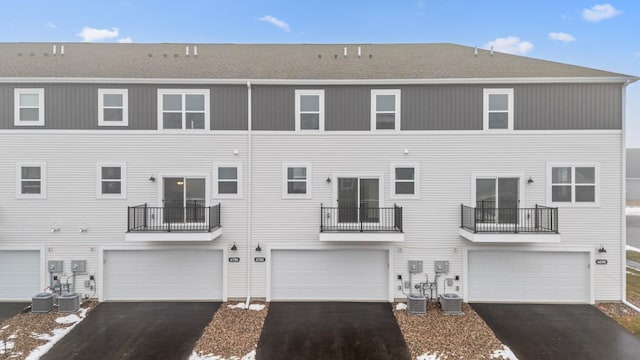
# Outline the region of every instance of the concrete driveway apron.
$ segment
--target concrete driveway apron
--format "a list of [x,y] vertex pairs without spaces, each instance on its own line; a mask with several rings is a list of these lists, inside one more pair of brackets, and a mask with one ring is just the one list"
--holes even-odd
[[203,302],[193,303],[157,302],[146,303],[130,302],[100,303],[88,316],[41,358],[47,360],[57,359],[61,360],[82,359],[90,359],[94,360],[107,359],[184,359],[188,358],[196,342],[219,307],[221,303],[207,303]]
[[269,310],[258,345],[256,357],[259,360],[282,359],[405,359],[410,359],[409,351],[393,314],[390,303],[334,303],[330,302],[314,303],[310,302],[300,303],[279,303],[275,302],[270,304]]
[[636,337],[596,308],[590,305],[538,305],[516,304],[472,304],[473,308],[493,330],[498,338],[512,350],[519,360],[540,359],[550,360],[561,359],[599,360],[604,359],[640,359],[640,338]]

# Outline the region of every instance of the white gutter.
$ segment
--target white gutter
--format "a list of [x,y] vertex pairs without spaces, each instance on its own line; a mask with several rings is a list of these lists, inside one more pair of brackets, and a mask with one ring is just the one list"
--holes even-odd
[[640,313],[640,308],[635,305],[630,303],[625,300],[622,301],[623,304]]
[[498,78],[450,78],[424,79],[231,79],[209,78],[111,78],[89,77],[0,77],[0,83],[80,83],[103,84],[191,84],[197,85],[208,84],[241,85],[245,84],[262,85],[401,85],[432,84],[516,84],[557,83],[628,83],[636,81],[640,78],[624,76],[612,76],[610,77],[520,77]]
[[245,305],[245,309],[248,311],[251,299],[251,262],[252,240],[252,165],[252,100],[251,81],[246,82],[248,96],[247,105],[248,114],[247,121],[247,183],[247,260],[247,297]]

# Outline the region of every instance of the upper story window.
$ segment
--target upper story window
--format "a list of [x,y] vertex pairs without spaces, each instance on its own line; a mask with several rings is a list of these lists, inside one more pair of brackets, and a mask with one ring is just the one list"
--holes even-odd
[[599,168],[598,164],[590,163],[592,164],[547,164],[548,187],[547,198],[550,203],[558,205],[561,204],[584,205],[597,205],[599,193]]
[[22,162],[16,164],[16,198],[37,198],[44,199],[47,197],[46,192],[46,162]]
[[40,88],[23,88],[14,90],[14,126],[44,126],[45,122],[44,111],[44,89]]
[[240,163],[214,163],[213,169],[214,179],[214,193],[213,191],[214,198],[242,198],[242,167]]
[[99,89],[98,92],[98,126],[128,126],[128,89]]
[[483,96],[483,130],[514,130],[514,89],[484,89]]
[[126,199],[126,163],[113,163],[101,162],[96,164],[96,176],[97,182],[96,193],[96,197],[104,199],[110,198],[117,199]]
[[394,164],[391,164],[390,170],[391,180],[391,188],[390,190],[391,198],[406,198],[408,199],[420,197],[419,176],[420,171],[419,164],[415,163],[398,163]]
[[209,113],[209,89],[158,89],[158,123],[159,129],[165,130],[169,129],[210,130]]
[[324,90],[295,90],[295,101],[296,131],[301,130],[315,130],[324,131]]
[[311,165],[307,163],[287,163],[283,165],[283,198],[311,198]]
[[400,130],[401,114],[400,109],[401,99],[400,101],[401,90],[397,89],[375,89],[371,91],[371,130]]

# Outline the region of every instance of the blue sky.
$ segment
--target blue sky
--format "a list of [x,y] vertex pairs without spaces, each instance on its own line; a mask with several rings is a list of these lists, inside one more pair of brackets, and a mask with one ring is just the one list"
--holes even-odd
[[[355,1],[341,0],[305,1],[265,1],[256,0],[234,1],[174,1],[168,2],[139,0],[115,1],[14,1],[0,0],[0,42],[31,41],[158,42],[249,43],[335,43],[448,42],[485,48],[491,45],[498,51],[640,76],[640,1],[634,0],[589,1],[567,0],[558,1],[500,0],[459,0]],[[640,82],[629,86],[627,93],[627,147],[640,147]]]

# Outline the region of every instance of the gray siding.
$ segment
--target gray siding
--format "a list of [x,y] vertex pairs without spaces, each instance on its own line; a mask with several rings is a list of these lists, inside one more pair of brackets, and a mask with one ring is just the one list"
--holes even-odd
[[252,86],[252,130],[281,130],[283,131],[295,129],[295,88],[290,86]]
[[409,86],[401,87],[402,130],[481,130],[483,125],[483,86],[477,85],[436,85],[432,86]]
[[553,130],[576,129],[621,129],[622,113],[622,86],[618,84],[541,84],[539,85],[522,85],[514,87],[514,98],[515,116],[514,127],[518,130]]
[[370,110],[371,102],[370,87],[356,86],[334,86],[325,88],[325,107],[326,111],[325,118],[325,130],[370,130]]
[[[78,129],[101,130],[126,129],[139,130],[157,130],[157,89],[162,88],[204,88],[210,90],[211,130],[247,130],[247,101],[246,86],[206,86],[120,85],[74,84],[47,84],[43,85],[29,84],[5,84],[0,87],[0,128],[5,129],[14,128],[14,88],[45,88],[45,126],[33,127],[40,129]],[[129,93],[129,127],[98,127],[98,90],[104,88],[127,88]]]

